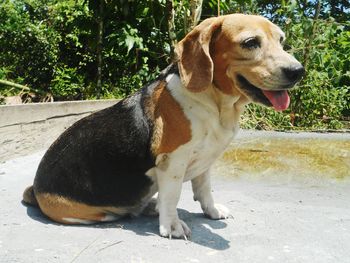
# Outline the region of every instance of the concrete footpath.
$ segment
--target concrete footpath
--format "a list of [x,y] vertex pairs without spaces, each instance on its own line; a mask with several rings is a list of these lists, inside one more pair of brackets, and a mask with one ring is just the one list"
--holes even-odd
[[192,230],[192,238],[188,241],[179,239],[169,240],[158,235],[158,219],[151,217],[127,218],[115,222],[90,226],[67,226],[56,224],[48,220],[37,208],[27,207],[21,203],[22,193],[26,186],[32,184],[36,169],[45,149],[30,153],[22,157],[8,157],[0,165],[0,262],[165,262],[169,263],[174,262],[309,262],[350,262],[350,155],[349,134],[333,135],[256,133],[243,131],[238,138],[218,162],[213,172],[213,193],[217,202],[225,205],[231,210],[232,218],[217,221],[208,219],[203,216],[198,202],[193,201],[189,183],[185,183],[178,209],[179,214]]
[[95,111],[117,103],[110,101],[97,101],[48,103],[0,107],[0,263],[9,262],[60,262],[168,262],[247,262],[282,262],[319,263],[350,262],[350,134],[283,133],[242,131],[216,164],[213,170],[213,193],[217,202],[226,205],[231,211],[233,217],[226,220],[215,221],[204,218],[198,203],[193,201],[190,184],[185,183],[178,207],[179,214],[192,230],[192,237],[189,241],[179,239],[169,240],[158,235],[158,219],[153,217],[126,218],[116,222],[89,226],[65,226],[51,222],[36,208],[24,206],[21,202],[23,190],[32,183],[39,162],[46,149],[64,130],[77,120]]

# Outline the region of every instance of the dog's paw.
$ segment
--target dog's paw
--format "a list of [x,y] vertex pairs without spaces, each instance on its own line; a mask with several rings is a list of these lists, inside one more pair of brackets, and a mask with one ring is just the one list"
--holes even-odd
[[160,229],[160,235],[164,237],[169,237],[170,239],[174,237],[175,238],[184,238],[186,241],[191,235],[191,231],[190,229],[185,222],[179,219],[176,219],[174,220],[168,224],[160,224],[159,231]]
[[223,205],[219,204],[213,204],[215,205],[207,209],[204,212],[205,215],[212,219],[225,219],[231,217],[229,209]]

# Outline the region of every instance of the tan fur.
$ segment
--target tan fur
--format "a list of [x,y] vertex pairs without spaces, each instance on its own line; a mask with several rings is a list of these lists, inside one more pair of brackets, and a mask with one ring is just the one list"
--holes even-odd
[[201,92],[211,85],[213,78],[213,72],[214,66],[210,56],[210,44],[213,34],[220,27],[221,21],[219,17],[206,20],[192,30],[176,47],[176,51],[179,61],[179,68],[182,81],[185,87],[194,92]]
[[152,104],[154,120],[154,132],[152,138],[152,152],[156,155],[163,153],[168,153],[173,151],[181,145],[185,144],[191,140],[191,132],[190,123],[179,104],[172,96],[166,88],[166,82],[162,82],[156,89],[151,99],[152,100]]
[[53,194],[45,193],[41,194],[37,194],[36,198],[37,198],[41,211],[50,218],[55,221],[66,224],[78,224],[76,223],[67,221],[65,218],[70,218],[84,220],[95,222],[103,221],[106,216],[107,215],[112,213],[118,215],[123,215],[127,214],[127,210],[123,208],[109,207],[103,207],[91,206],[71,200],[67,198]]
[[[244,95],[239,86],[236,82],[235,75],[241,74],[253,84],[258,87],[270,90],[278,89],[280,84],[283,84],[281,68],[292,63],[299,63],[293,57],[284,51],[280,43],[280,38],[284,36],[283,32],[275,25],[269,21],[259,16],[251,16],[235,14],[205,20],[183,39],[179,43],[176,49],[179,61],[179,67],[182,80],[185,86],[192,91],[202,91],[207,88],[213,83],[220,91],[227,95],[240,96]],[[254,50],[241,49],[241,41],[250,37],[258,37],[261,42],[261,48]]]

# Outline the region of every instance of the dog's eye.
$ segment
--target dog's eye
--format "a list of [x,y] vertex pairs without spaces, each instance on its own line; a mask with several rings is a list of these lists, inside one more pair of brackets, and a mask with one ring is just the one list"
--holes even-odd
[[252,38],[245,39],[241,44],[242,48],[249,49],[255,49],[260,47],[260,43],[259,39],[255,37],[250,37]]

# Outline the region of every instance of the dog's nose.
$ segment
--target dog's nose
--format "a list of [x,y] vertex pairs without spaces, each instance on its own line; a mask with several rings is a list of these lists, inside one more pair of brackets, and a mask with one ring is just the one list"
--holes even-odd
[[291,82],[296,82],[300,80],[303,76],[305,72],[305,71],[304,67],[300,65],[300,66],[289,67],[287,68],[282,68],[282,71],[285,77]]

